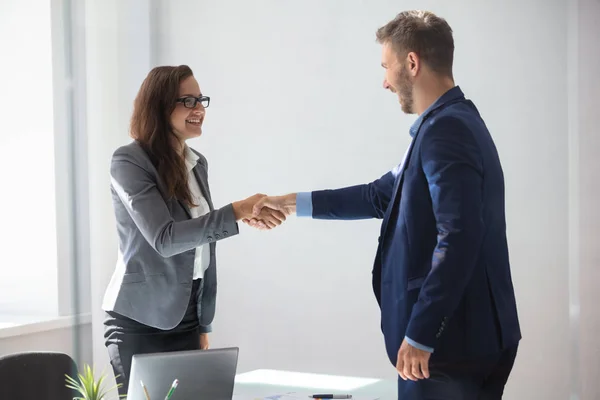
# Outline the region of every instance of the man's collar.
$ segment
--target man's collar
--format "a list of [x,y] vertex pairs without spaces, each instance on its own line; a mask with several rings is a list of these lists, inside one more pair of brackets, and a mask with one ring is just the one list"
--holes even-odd
[[424,111],[416,120],[412,125],[409,130],[411,137],[415,137],[422,123],[428,114],[444,105],[449,102],[465,96],[459,86],[455,86],[450,89],[441,96]]
[[190,171],[196,166],[199,158],[200,157],[186,145],[185,144],[184,152],[185,158],[185,162],[189,172]]

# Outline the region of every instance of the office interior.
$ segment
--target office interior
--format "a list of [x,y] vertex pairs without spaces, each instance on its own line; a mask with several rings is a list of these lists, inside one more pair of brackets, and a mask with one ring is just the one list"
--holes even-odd
[[[301,2],[221,0],[3,0],[0,4],[0,106],[4,128],[0,140],[0,170],[3,186],[0,207],[3,223],[0,293],[0,356],[28,351],[57,351],[71,355],[76,362],[111,372],[103,336],[102,298],[117,259],[117,238],[109,188],[109,165],[113,150],[129,142],[128,125],[136,92],[151,67],[188,64],[211,101],[201,137],[189,143],[208,158],[213,201],[217,207],[256,193],[276,194],[339,187],[369,182],[395,167],[411,140],[407,132],[415,117],[402,114],[393,96],[382,89],[383,73],[374,31],[403,9],[428,9],[447,19],[453,28],[456,47],[454,67],[455,81],[477,105],[494,137],[505,173],[509,251],[523,336],[517,360],[505,393],[505,399],[600,399],[600,312],[600,251],[597,246],[599,226],[600,137],[597,126],[600,60],[600,2],[593,0],[456,1],[306,0]],[[398,375],[387,359],[380,330],[379,310],[371,288],[371,271],[380,221],[332,222],[291,217],[281,227],[265,233],[240,224],[240,236],[218,243],[219,294],[210,347],[240,347],[238,373],[263,369],[394,380]]]

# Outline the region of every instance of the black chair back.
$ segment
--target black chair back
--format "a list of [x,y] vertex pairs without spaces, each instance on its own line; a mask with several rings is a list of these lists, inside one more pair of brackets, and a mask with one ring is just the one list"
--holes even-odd
[[66,388],[65,373],[77,378],[77,366],[71,357],[63,353],[51,352],[27,352],[8,355],[0,357],[0,399],[5,400],[71,400],[78,395],[74,390]]

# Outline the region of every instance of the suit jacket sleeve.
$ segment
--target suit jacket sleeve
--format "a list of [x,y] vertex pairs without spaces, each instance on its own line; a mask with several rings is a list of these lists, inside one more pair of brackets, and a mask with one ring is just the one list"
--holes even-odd
[[417,301],[414,306],[407,329],[406,336],[423,345],[434,348],[447,320],[451,318],[459,303],[479,256],[484,229],[482,211],[482,182],[483,169],[480,150],[472,134],[462,122],[452,117],[444,117],[432,123],[423,134],[420,150],[423,170],[427,180],[438,232],[437,243],[432,256],[430,273],[425,279]]
[[231,204],[200,217],[182,221],[174,221],[163,197],[157,187],[155,178],[146,170],[140,166],[140,162],[127,152],[118,150],[113,156],[111,167],[111,184],[113,189],[117,194],[140,231],[149,244],[163,257],[169,257],[217,240],[235,235],[239,233],[233,209]]
[[395,181],[396,175],[390,171],[378,179],[368,184],[359,185],[333,190],[312,191],[312,202],[313,218],[320,219],[352,220],[374,218],[383,218],[391,198]]

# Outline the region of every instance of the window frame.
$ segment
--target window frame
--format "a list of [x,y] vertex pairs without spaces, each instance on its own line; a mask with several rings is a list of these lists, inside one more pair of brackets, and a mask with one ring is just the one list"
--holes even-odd
[[[57,284],[56,297],[57,308],[52,314],[30,318],[0,327],[0,338],[3,338],[78,325],[91,322],[90,270],[89,253],[89,229],[87,149],[85,91],[86,74],[85,63],[85,17],[84,2],[68,0],[50,0],[53,109],[54,159],[56,219],[56,264]],[[31,296],[31,302],[40,302],[35,296]]]
[[68,0],[51,0],[53,61],[55,147],[56,201],[58,258],[57,262],[58,286],[58,317],[88,314],[91,309],[90,287],[88,182],[86,116],[85,15],[84,2]]

